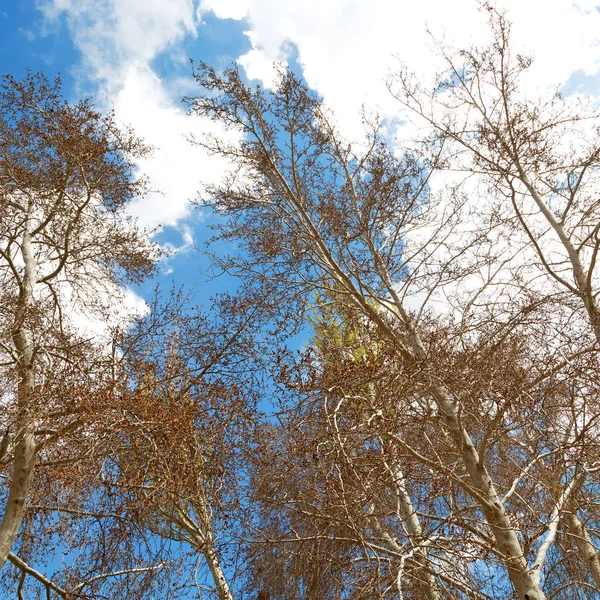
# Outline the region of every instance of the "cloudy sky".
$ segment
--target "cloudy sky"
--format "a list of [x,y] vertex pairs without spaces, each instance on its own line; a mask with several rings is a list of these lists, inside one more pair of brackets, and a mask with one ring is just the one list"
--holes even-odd
[[[187,280],[197,271],[198,255],[190,249],[206,237],[206,217],[190,208],[189,202],[204,185],[222,176],[224,165],[188,144],[186,134],[199,134],[216,126],[186,115],[180,101],[183,95],[195,93],[189,59],[200,59],[219,67],[238,60],[249,78],[268,86],[272,79],[274,62],[288,62],[303,72],[308,83],[322,95],[350,136],[358,130],[362,105],[374,110],[391,123],[402,123],[400,108],[386,89],[384,80],[400,59],[426,81],[438,68],[432,52],[433,38],[462,46],[487,40],[486,17],[475,0],[422,0],[413,3],[400,0],[124,0],[5,0],[0,6],[0,50],[1,72],[22,76],[26,68],[45,71],[50,77],[60,71],[69,100],[91,95],[99,107],[115,109],[119,120],[129,124],[155,148],[154,156],[140,164],[140,170],[151,178],[153,192],[130,208],[147,228],[163,227],[158,239],[180,250],[163,268],[163,276]],[[564,93],[600,96],[600,4],[600,0],[507,0],[497,6],[508,10],[517,46],[536,57],[530,85],[540,88],[561,88]]]

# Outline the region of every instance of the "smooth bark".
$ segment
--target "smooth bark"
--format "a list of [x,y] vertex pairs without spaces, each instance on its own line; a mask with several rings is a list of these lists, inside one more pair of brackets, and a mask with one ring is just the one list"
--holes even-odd
[[574,510],[565,514],[564,519],[567,525],[567,529],[570,534],[580,553],[580,557],[588,569],[596,585],[600,588],[600,559],[597,549],[592,542],[588,532],[586,528],[578,517]]
[[33,294],[37,279],[37,266],[32,247],[31,224],[31,207],[29,208],[25,225],[21,247],[21,252],[24,265],[23,276],[20,282],[20,296],[13,329],[13,340],[18,359],[17,371],[19,376],[17,405],[18,411],[16,422],[16,441],[13,460],[13,468],[8,497],[0,527],[0,570],[4,565],[17,537],[25,513],[27,497],[30,488],[34,470],[36,447],[34,436],[34,419],[31,413],[31,406],[35,392],[34,354],[31,335],[28,329],[27,319],[33,300]]

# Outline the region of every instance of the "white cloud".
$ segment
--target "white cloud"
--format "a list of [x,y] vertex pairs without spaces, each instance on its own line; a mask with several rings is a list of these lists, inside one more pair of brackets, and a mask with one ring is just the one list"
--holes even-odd
[[154,147],[153,155],[138,162],[140,171],[150,176],[152,192],[145,197],[135,200],[129,209],[144,227],[154,228],[160,225],[174,226],[189,213],[189,200],[194,199],[202,184],[218,183],[226,167],[225,161],[212,157],[208,157],[203,149],[191,145],[186,136],[193,135],[200,139],[204,133],[220,133],[223,137],[232,135],[219,130],[218,126],[208,120],[188,117],[180,104],[175,104],[165,88],[164,82],[155,75],[147,64],[131,64],[125,73],[121,87],[113,98],[116,113],[121,120],[132,125],[137,133]]
[[163,244],[162,249],[166,252],[168,257],[178,254],[185,254],[193,250],[195,246],[194,233],[192,228],[188,225],[185,224],[180,227],[181,240],[181,244],[178,246],[170,242]]
[[[271,86],[274,74],[273,63],[285,60],[293,46],[308,82],[333,109],[341,126],[350,136],[361,133],[361,106],[377,110],[381,117],[394,120],[403,111],[385,88],[386,75],[396,67],[395,54],[425,81],[441,66],[434,58],[428,28],[439,38],[462,45],[487,40],[486,13],[478,10],[477,0],[423,0],[413,4],[396,0],[303,0],[201,0],[196,10],[191,0],[38,0],[48,20],[64,16],[72,36],[83,55],[82,75],[99,84],[99,96],[116,108],[118,117],[128,124],[157,149],[153,157],[140,163],[140,168],[150,176],[153,189],[161,191],[135,203],[132,209],[144,226],[173,225],[186,216],[200,181],[213,182],[221,175],[224,165],[208,159],[198,148],[192,148],[183,137],[187,132],[201,133],[208,126],[197,119],[187,119],[177,99],[179,94],[156,76],[150,62],[165,51],[176,52],[180,41],[187,35],[196,36],[196,25],[208,11],[220,18],[247,19],[251,50],[239,59],[249,76]],[[598,71],[600,15],[592,0],[546,2],[542,0],[506,0],[517,43],[537,56],[531,84],[544,87],[566,82],[576,70],[590,76]],[[189,81],[180,91],[189,93]]]
[[[66,316],[79,335],[96,341],[109,343],[111,331],[115,328],[127,329],[136,318],[140,318],[150,313],[150,308],[146,301],[129,288],[121,289],[111,289],[111,302],[104,315],[92,315],[86,308],[74,303],[66,288],[62,290],[62,300],[68,308]],[[119,302],[114,302],[116,297]]]
[[[303,0],[246,0],[246,4],[201,0],[202,11],[212,10],[221,18],[237,18],[245,12],[250,26],[248,35],[253,49],[240,59],[251,77],[263,78],[265,86],[270,84],[268,64],[280,60],[286,47],[295,46],[308,83],[319,92],[334,110],[342,126],[353,133],[359,127],[361,104],[377,109],[382,116],[391,117],[398,115],[400,107],[390,96],[383,82],[396,63],[392,57],[396,55],[425,81],[441,66],[433,55],[433,41],[427,32],[427,28],[437,37],[461,46],[485,42],[488,37],[485,11],[479,11],[477,0],[422,0],[416,3],[393,0]],[[566,82],[574,71],[581,70],[587,74],[597,73],[600,54],[600,14],[595,5],[596,0],[557,0],[550,2],[543,0],[507,0],[497,5],[508,9],[516,44],[537,57],[530,80],[534,87],[555,86]]]
[[207,12],[213,12],[218,19],[231,19],[240,20],[247,16],[248,6],[247,0],[204,0],[199,4],[197,14],[200,19]]
[[110,85],[116,83],[124,67],[132,61],[148,62],[155,58],[159,53],[172,46],[188,34],[195,35],[194,9],[192,0],[39,0],[39,6],[48,20],[54,20],[63,15],[66,19],[71,36],[83,55],[84,61],[92,71],[89,75],[93,78],[101,77]]
[[40,6],[49,22],[64,16],[73,40],[82,53],[83,65],[79,72],[89,87],[89,82],[97,86],[97,97],[107,106],[114,107],[118,119],[132,128],[155,149],[152,156],[138,162],[139,171],[150,178],[151,194],[133,202],[129,209],[143,227],[153,229],[160,225],[174,226],[190,212],[189,201],[195,197],[202,183],[213,183],[219,180],[225,167],[224,161],[207,157],[205,152],[187,142],[186,135],[194,134],[199,138],[205,131],[218,132],[217,126],[206,120],[188,118],[179,101],[184,92],[190,93],[191,78],[182,85],[181,79],[174,78],[168,85],[155,74],[150,62],[165,51],[176,52],[178,43],[187,35],[196,36],[196,21],[193,0],[44,0]]
[[[268,58],[260,48],[254,48],[242,56],[238,60],[239,64],[243,67],[248,77],[254,80],[259,80],[265,87],[270,88],[273,86],[276,75],[276,65],[274,60]],[[279,56],[276,60],[277,63],[286,63],[284,52],[280,52]],[[247,32],[249,36],[253,36],[253,32]]]

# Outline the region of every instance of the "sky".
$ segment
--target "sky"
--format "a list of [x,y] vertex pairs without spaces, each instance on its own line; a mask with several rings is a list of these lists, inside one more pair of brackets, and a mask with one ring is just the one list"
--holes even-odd
[[[210,215],[191,208],[190,203],[207,184],[219,182],[227,167],[221,159],[206,156],[202,150],[189,144],[188,135],[201,136],[206,132],[220,133],[217,125],[186,114],[180,98],[196,93],[189,59],[200,60],[220,68],[237,60],[248,78],[268,87],[272,84],[275,62],[292,62],[335,113],[341,128],[349,137],[360,135],[362,107],[378,113],[400,138],[413,127],[385,86],[386,77],[403,61],[424,82],[432,78],[439,66],[433,53],[436,40],[462,47],[487,41],[486,16],[476,0],[421,0],[417,2],[395,0],[4,0],[0,6],[0,72],[22,77],[26,68],[44,71],[50,78],[60,72],[68,100],[91,97],[100,109],[114,109],[120,122],[131,126],[155,149],[152,157],[139,162],[139,172],[150,178],[152,193],[134,202],[129,209],[171,254],[161,265],[159,281],[174,279],[179,283],[197,286],[201,297],[218,290],[220,283],[208,283],[199,272],[206,264],[194,247],[203,245],[209,234]],[[566,94],[600,95],[600,5],[591,0],[506,0],[495,5],[508,11],[517,47],[536,57],[529,84],[539,90],[560,89]],[[146,297],[156,281],[134,291]]]

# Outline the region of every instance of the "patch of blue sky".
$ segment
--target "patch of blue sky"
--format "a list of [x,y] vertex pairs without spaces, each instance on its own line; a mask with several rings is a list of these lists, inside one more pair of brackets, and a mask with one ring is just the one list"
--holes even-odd
[[63,80],[65,94],[70,100],[74,91],[74,82],[72,65],[78,61],[79,53],[70,37],[58,26],[49,27],[33,0],[21,0],[17,2],[9,2],[0,4],[0,71],[2,75],[9,74],[20,80],[29,68],[33,72],[43,71],[50,79],[60,73]]
[[[597,98],[600,96],[600,71],[591,75],[582,70],[578,70],[573,72],[566,82],[560,88],[561,93],[565,96],[577,96]],[[595,103],[599,103],[597,99]]]
[[248,26],[246,22],[230,19],[219,19],[211,13],[205,13],[194,35],[188,34],[176,44],[161,53],[152,61],[151,66],[155,73],[165,82],[175,84],[167,87],[172,93],[174,102],[180,101],[183,95],[193,95],[199,91],[191,75],[192,70],[190,59],[195,62],[202,61],[218,69],[223,68],[233,63],[251,48],[250,40],[244,33]]

